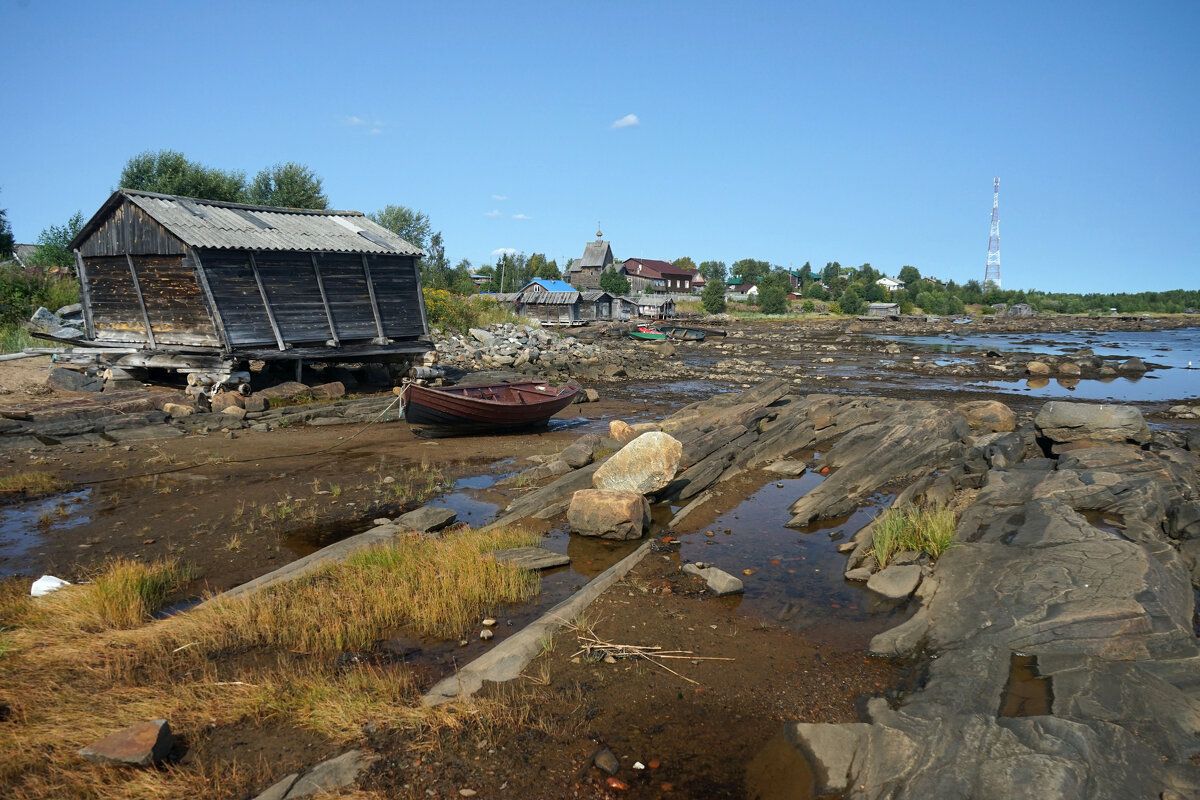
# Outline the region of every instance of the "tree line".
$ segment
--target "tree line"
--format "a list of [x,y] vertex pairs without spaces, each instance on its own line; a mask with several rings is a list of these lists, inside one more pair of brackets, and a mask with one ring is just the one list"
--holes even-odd
[[[762,259],[744,258],[728,266],[719,260],[696,263],[686,255],[671,262],[679,269],[700,271],[707,282],[700,299],[706,311],[718,314],[726,309],[726,280],[757,287],[756,304],[764,314],[782,314],[788,310],[788,294],[798,296],[802,310],[812,310],[818,301],[845,314],[861,314],[872,301],[897,303],[904,314],[919,308],[926,314],[948,315],[963,314],[966,306],[1027,303],[1037,311],[1068,313],[1099,311],[1177,313],[1200,307],[1200,291],[1175,290],[1164,292],[1118,293],[1051,293],[1034,290],[1005,290],[973,280],[961,284],[924,277],[916,267],[907,264],[898,272],[904,288],[891,291],[876,283],[884,274],[867,263],[854,267],[843,267],[835,260],[816,270],[808,261],[799,269],[785,269]],[[144,151],[128,159],[117,180],[123,188],[213,200],[290,208],[328,209],[329,203],[321,178],[309,166],[289,160],[263,168],[250,179],[244,171],[219,169],[196,162],[173,150]],[[474,275],[483,277],[490,291],[514,292],[535,278],[562,279],[562,269],[543,253],[498,253],[495,263],[476,268],[465,258],[452,265],[446,254],[444,238],[424,212],[393,203],[366,216],[425,252],[419,263],[423,286],[465,295],[478,291]],[[74,272],[74,258],[68,245],[85,223],[78,210],[61,225],[50,225],[39,234],[32,264],[52,272]],[[619,262],[601,275],[601,288],[614,294],[629,293],[629,281],[617,271]],[[0,208],[0,259],[11,258],[14,242],[6,211]]]

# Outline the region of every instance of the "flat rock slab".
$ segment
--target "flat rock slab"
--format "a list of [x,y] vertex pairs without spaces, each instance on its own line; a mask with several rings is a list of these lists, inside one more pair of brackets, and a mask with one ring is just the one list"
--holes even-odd
[[682,568],[685,573],[703,578],[714,595],[719,596],[744,593],[744,585],[741,580],[715,567],[700,567],[695,564],[687,564]]
[[105,435],[109,438],[118,442],[138,441],[171,438],[177,438],[185,435],[184,431],[168,425],[152,425],[144,427],[126,429],[106,430]]
[[919,584],[922,576],[922,568],[917,565],[903,565],[901,566],[891,566],[871,576],[866,585],[868,589],[889,599],[896,600],[901,600],[910,596]]
[[94,763],[140,766],[150,766],[165,759],[173,744],[173,737],[166,719],[157,719],[138,723],[111,734],[79,750],[78,754],[85,759]]
[[60,367],[52,369],[46,381],[48,385],[71,391],[90,392],[100,392],[103,388],[103,381],[95,377],[87,375],[81,372]]
[[807,470],[807,465],[804,461],[786,460],[773,463],[765,468],[769,471],[789,477],[798,477],[804,475]]
[[565,554],[555,553],[545,548],[539,547],[521,547],[496,551],[492,554],[496,561],[534,571],[552,568],[570,564],[570,558]]
[[423,506],[397,518],[396,525],[403,529],[426,533],[436,531],[446,527],[454,522],[457,518],[457,513],[445,507]]
[[583,489],[573,494],[567,513],[567,520],[572,533],[585,536],[594,536],[606,539],[627,540],[641,538],[651,522],[650,506],[646,498],[638,492]]
[[363,770],[375,760],[376,756],[356,749],[318,764],[302,775],[295,773],[289,775],[256,796],[255,800],[293,800],[331,791],[351,785]]

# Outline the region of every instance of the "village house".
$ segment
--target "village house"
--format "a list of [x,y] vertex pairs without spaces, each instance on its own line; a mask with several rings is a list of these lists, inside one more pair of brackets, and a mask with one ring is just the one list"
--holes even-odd
[[898,317],[900,314],[900,306],[896,303],[869,303],[867,311],[867,316],[886,317]]
[[563,279],[573,286],[582,289],[600,289],[600,277],[604,270],[613,266],[614,260],[610,244],[602,239],[602,231],[598,230],[596,234],[596,240],[587,244],[583,256],[578,259],[574,259],[568,267]]
[[678,269],[668,262],[650,259],[630,258],[622,264],[619,272],[629,280],[632,292],[681,293],[692,293],[693,270]]
[[582,296],[574,287],[560,280],[534,279],[517,293],[515,305],[517,313],[550,325],[569,325],[581,323]]
[[675,317],[675,305],[674,300],[667,296],[648,294],[633,298],[637,304],[637,312],[639,316],[655,319],[669,319]]
[[885,276],[878,279],[875,283],[890,292],[893,291],[905,289],[905,282]]
[[245,205],[118,188],[71,241],[79,277],[86,343],[135,349],[117,362],[123,366],[157,366],[184,370],[201,360],[225,375],[235,364],[253,359],[297,362],[338,359],[397,361],[431,349],[417,263],[424,252],[356,211],[311,210]]

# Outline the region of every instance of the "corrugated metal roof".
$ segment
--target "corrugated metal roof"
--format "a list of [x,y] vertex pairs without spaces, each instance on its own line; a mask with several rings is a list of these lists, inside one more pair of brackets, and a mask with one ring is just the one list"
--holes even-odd
[[119,189],[83,229],[71,246],[76,247],[100,224],[121,197],[126,197],[189,246],[203,248],[272,251],[301,251],[378,253],[423,256],[423,251],[356,211],[289,209],[222,202]]
[[573,290],[569,292],[550,292],[522,293],[519,298],[520,302],[526,304],[536,304],[569,305],[573,304],[580,299],[580,293]]

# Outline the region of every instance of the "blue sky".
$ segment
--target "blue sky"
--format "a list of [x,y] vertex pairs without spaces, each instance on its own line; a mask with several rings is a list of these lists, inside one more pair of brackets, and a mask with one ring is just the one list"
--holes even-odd
[[1198,287],[1200,143],[1200,3],[597,3],[73,3],[0,1],[0,69],[6,118],[0,129],[0,202],[21,242],[79,210],[89,217],[108,195],[128,157],[147,149],[172,148],[210,166],[254,172],[277,161],[300,160],[322,176],[333,207],[370,211],[395,202],[427,212],[453,258],[489,264],[501,248],[577,258],[600,224],[618,258],[764,259],[782,265],[867,262],[892,275],[904,264],[957,282],[984,278],[993,177],[999,177],[1004,287],[1094,292]]

